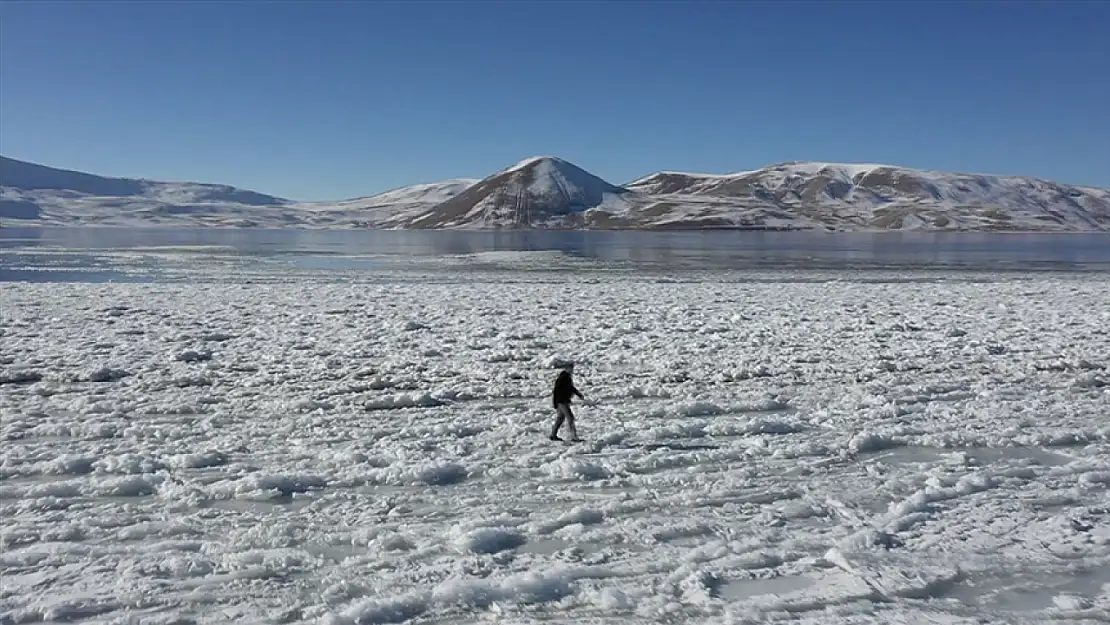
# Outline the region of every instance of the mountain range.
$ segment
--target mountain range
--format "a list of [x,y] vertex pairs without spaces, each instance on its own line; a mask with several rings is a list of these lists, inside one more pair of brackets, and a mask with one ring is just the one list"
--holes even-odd
[[463,178],[405,187],[366,197],[330,202],[301,202],[225,185],[102,177],[0,157],[0,225],[103,226],[438,229],[803,229],[838,230],[1110,231],[1110,190],[1025,177],[938,172],[887,165],[798,162],[775,164],[753,171],[721,175],[661,171],[621,185],[612,184],[559,157],[531,157],[480,180]]

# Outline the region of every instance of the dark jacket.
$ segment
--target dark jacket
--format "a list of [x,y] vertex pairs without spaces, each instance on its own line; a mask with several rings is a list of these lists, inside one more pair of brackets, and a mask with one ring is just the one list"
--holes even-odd
[[570,403],[572,396],[576,395],[580,398],[585,398],[575,387],[570,373],[566,371],[562,371],[558,376],[555,382],[553,393],[553,407],[561,403]]

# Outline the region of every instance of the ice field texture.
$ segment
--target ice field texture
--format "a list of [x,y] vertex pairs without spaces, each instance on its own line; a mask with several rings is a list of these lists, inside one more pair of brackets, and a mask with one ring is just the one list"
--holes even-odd
[[[289,272],[167,282],[0,284],[0,537],[0,623],[533,623],[1078,624],[1110,621],[1110,453],[1110,273],[745,272],[682,274],[481,271],[463,266],[447,271],[320,274]],[[574,404],[583,444],[549,442],[551,383],[563,361],[576,362],[575,380],[587,399]]]

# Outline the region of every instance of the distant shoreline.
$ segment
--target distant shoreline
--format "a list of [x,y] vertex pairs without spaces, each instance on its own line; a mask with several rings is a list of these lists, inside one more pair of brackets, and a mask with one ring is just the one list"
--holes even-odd
[[80,230],[85,229],[140,230],[191,230],[252,231],[359,232],[442,232],[465,233],[556,233],[612,233],[616,232],[645,233],[739,232],[841,234],[929,234],[1054,235],[1109,235],[1110,230],[1048,230],[941,228],[888,229],[876,228],[841,229],[777,226],[699,226],[678,224],[647,227],[613,228],[385,228],[334,225],[314,226],[303,225],[279,227],[268,225],[216,225],[208,224],[152,223],[131,224],[109,223],[79,224],[24,223],[19,220],[0,220],[0,230]]

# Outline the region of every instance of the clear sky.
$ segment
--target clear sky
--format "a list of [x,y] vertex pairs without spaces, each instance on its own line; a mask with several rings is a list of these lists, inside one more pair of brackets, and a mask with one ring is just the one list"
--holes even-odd
[[455,177],[482,177],[532,155],[557,155],[617,184],[663,169],[727,174],[789,160],[883,163],[955,171],[1029,175],[1110,188],[1110,3],[1103,0],[917,2],[596,1],[345,1],[0,1],[0,155],[105,175],[226,183],[294,199],[336,199],[370,194],[398,186]]

